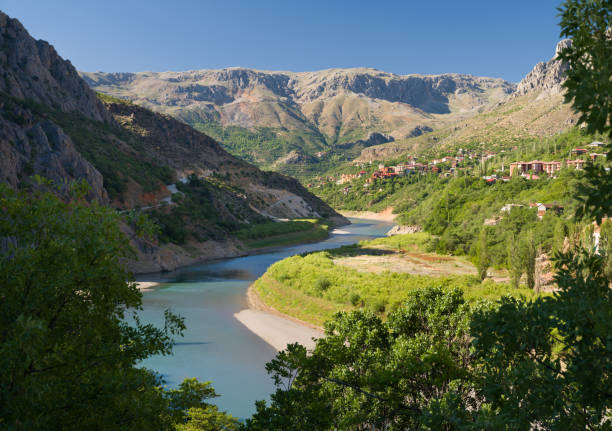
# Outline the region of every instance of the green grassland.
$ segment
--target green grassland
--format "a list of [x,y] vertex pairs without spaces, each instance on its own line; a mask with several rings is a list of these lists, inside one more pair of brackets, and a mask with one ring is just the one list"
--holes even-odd
[[504,294],[531,297],[535,295],[533,291],[525,288],[514,289],[505,283],[497,283],[491,280],[480,281],[475,275],[458,275],[450,274],[443,276],[414,275],[409,273],[389,272],[378,273],[360,270],[335,263],[336,259],[354,256],[377,256],[381,254],[400,254],[408,250],[425,252],[426,245],[431,239],[429,235],[421,233],[383,238],[337,249],[290,257],[272,265],[264,275],[254,283],[254,288],[264,302],[279,311],[316,325],[321,325],[337,311],[364,308],[372,310],[384,316],[401,305],[411,291],[427,287],[441,287],[445,289],[461,288],[467,301],[474,302],[484,299],[497,299]]
[[322,219],[296,219],[288,221],[270,222],[249,226],[241,229],[235,232],[236,237],[242,241],[248,248],[262,248],[318,241],[325,239],[328,235],[330,224]]

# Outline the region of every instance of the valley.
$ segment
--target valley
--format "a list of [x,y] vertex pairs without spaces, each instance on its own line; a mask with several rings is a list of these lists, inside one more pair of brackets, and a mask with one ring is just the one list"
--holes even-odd
[[[518,82],[460,73],[399,74],[332,61],[321,70],[299,72],[243,67],[137,72],[80,72],[48,42],[34,38],[19,20],[0,11],[0,287],[0,422],[14,431],[67,429],[199,431],[370,430],[523,430],[608,429],[612,423],[610,396],[612,353],[612,103],[610,5],[602,0],[568,0],[558,8],[561,41]],[[155,58],[184,54],[181,45],[170,41],[214,26],[178,29],[171,15],[180,9],[177,4],[164,18],[164,38],[155,43]],[[158,11],[150,8],[129,34],[145,31]],[[198,60],[215,49],[207,38],[198,42]],[[394,59],[407,57],[408,46],[395,40]],[[465,55],[456,32],[456,55]],[[239,23],[224,26],[239,34]],[[350,21],[336,23],[346,33]],[[232,20],[244,12],[236,7]]]

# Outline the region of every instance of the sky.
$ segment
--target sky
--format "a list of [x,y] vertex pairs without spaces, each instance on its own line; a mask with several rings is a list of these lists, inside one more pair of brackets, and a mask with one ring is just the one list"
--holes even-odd
[[12,17],[19,19],[34,38],[48,40],[63,57],[69,59],[77,69],[84,71],[123,72],[213,69],[237,66],[268,70],[310,71],[332,68],[368,67],[398,74],[466,73],[479,76],[500,77],[517,83],[537,62],[550,60],[559,37],[557,10],[561,0],[515,0],[511,2],[471,0],[370,0],[301,0],[224,0],[0,0],[0,9]]

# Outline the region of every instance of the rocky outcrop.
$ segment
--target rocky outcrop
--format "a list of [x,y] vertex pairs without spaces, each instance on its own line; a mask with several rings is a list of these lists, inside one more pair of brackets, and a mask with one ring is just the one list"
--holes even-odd
[[411,234],[423,231],[421,227],[416,225],[396,225],[386,233],[387,236],[391,236],[405,234]]
[[292,150],[285,156],[277,160],[276,165],[287,164],[313,163],[315,163],[318,161],[315,157],[308,155],[296,150]]
[[558,94],[563,91],[562,85],[565,80],[565,74],[569,66],[557,59],[557,54],[566,47],[571,45],[571,39],[566,39],[561,41],[557,44],[554,57],[547,62],[541,62],[537,64],[532,71],[523,78],[517,86],[514,96],[519,96],[531,93],[538,94],[540,98]]
[[172,244],[161,246],[138,237],[132,231],[124,225],[122,229],[129,239],[132,247],[138,257],[127,262],[127,268],[133,273],[138,274],[171,271],[190,265],[215,259],[229,258],[247,255],[240,247],[240,243],[234,239],[218,240],[209,240],[202,242],[194,242],[189,245],[189,252],[184,248]]
[[18,21],[0,12],[0,119],[0,179],[16,188],[23,182],[28,182],[31,175],[38,174],[59,184],[64,184],[63,191],[67,192],[65,185],[72,180],[87,180],[92,190],[89,197],[103,203],[108,202],[108,197],[103,185],[102,175],[77,151],[70,137],[56,124],[40,115],[39,105],[67,112],[74,112],[93,120],[114,124],[112,117],[83,81],[70,63],[63,60],[47,42],[34,40]]
[[383,144],[396,140],[392,136],[375,132],[369,135],[367,139],[344,143],[335,145],[339,149],[360,148],[366,148]]
[[85,180],[91,186],[90,199],[94,199],[102,203],[108,203],[108,196],[103,184],[103,178],[99,171],[90,164],[76,149],[70,137],[57,125],[50,121],[39,118],[30,110],[17,100],[6,98],[0,101],[0,180],[16,188],[25,182],[30,182],[30,176],[37,174],[51,180],[60,187],[60,191],[67,197],[68,191],[67,186],[69,182],[77,180]]
[[12,19],[0,11],[0,91],[19,100],[29,100],[67,112],[78,112],[85,117],[102,122],[112,123],[112,118],[99,101],[93,92],[81,78],[70,62],[61,58],[53,47],[45,41],[33,39],[18,20]]

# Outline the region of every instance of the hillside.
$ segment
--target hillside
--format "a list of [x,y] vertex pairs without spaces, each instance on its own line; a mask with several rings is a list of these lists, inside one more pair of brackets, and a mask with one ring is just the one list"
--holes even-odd
[[356,161],[366,161],[392,159],[406,154],[427,151],[433,154],[460,148],[491,150],[511,149],[521,142],[544,139],[570,129],[576,124],[577,118],[569,105],[564,103],[562,86],[566,66],[555,59],[557,51],[569,41],[565,40],[558,44],[553,57],[549,61],[538,63],[534,68],[516,87],[516,91],[495,106],[467,119],[455,123],[423,136],[411,138],[364,149]]
[[[464,118],[468,118],[495,104],[514,91],[515,85],[499,79],[450,74],[432,76],[416,75],[401,76],[372,69],[333,69],[314,72],[272,72],[238,68],[220,70],[199,70],[183,72],[93,73],[83,72],[82,76],[94,90],[132,101],[147,108],[167,114],[223,139],[226,148],[247,160],[282,171],[295,172],[296,165],[310,165],[327,162],[353,149],[358,150],[381,143],[381,138],[369,139],[374,132],[388,141],[418,135]],[[284,159],[292,151],[296,155],[288,160]]]
[[92,187],[89,198],[124,211],[142,208],[156,220],[165,236],[163,242],[138,240],[129,222],[123,228],[132,239],[142,260],[132,268],[138,271],[170,269],[208,257],[221,257],[243,253],[242,244],[233,234],[239,230],[280,218],[330,218],[339,223],[346,221],[326,204],[308,192],[295,180],[277,173],[265,172],[229,154],[213,139],[172,118],[121,100],[97,96],[80,77],[69,61],[63,60],[47,42],[34,40],[19,22],[0,12],[0,111],[0,177],[13,188],[32,187],[31,175],[38,174],[60,185],[58,192],[68,198],[68,182],[84,179]]

